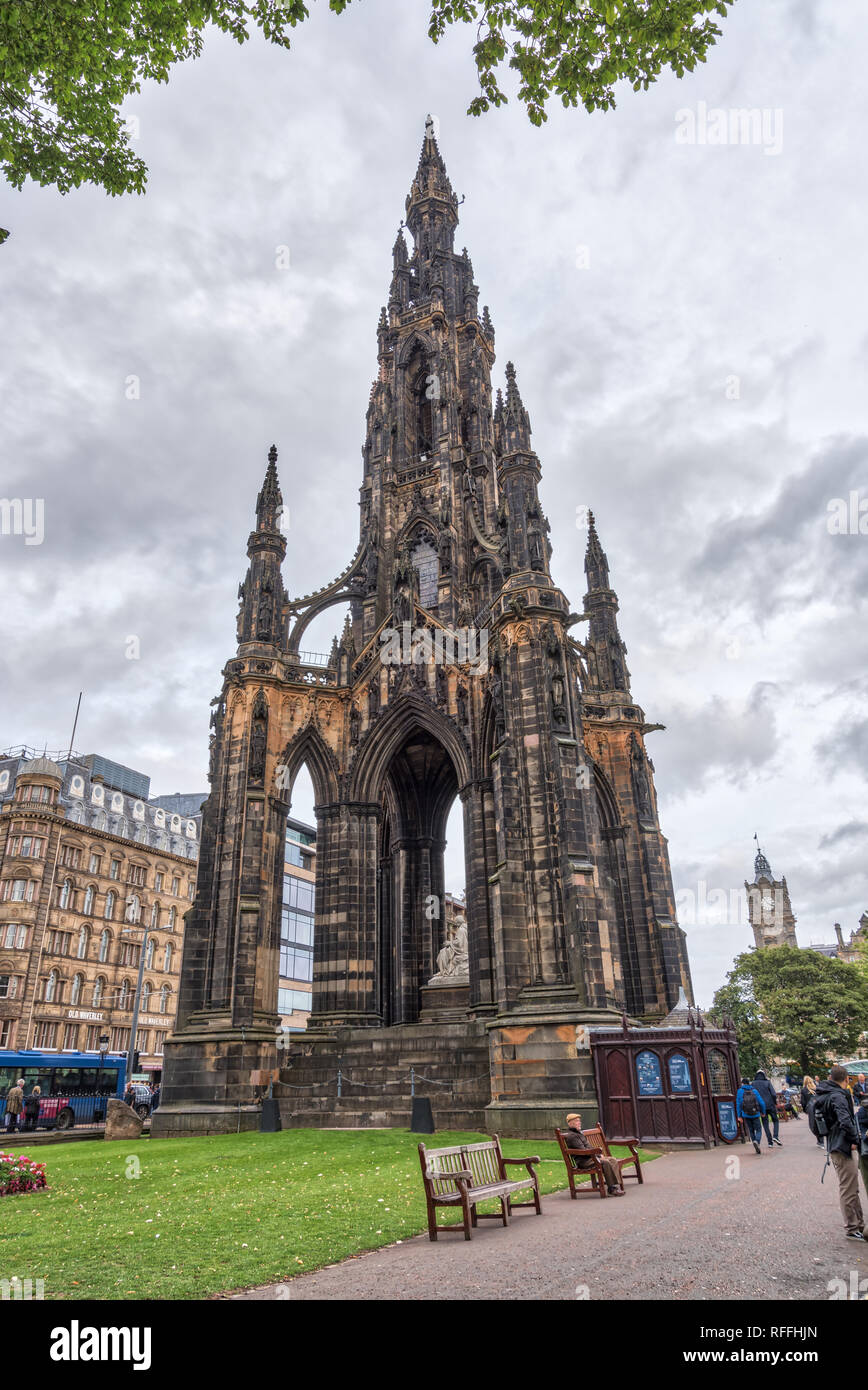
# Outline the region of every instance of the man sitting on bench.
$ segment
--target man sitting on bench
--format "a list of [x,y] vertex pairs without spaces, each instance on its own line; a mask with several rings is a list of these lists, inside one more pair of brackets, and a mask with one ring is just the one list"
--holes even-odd
[[[577,1168],[588,1171],[596,1166],[597,1158],[591,1157],[590,1145],[581,1131],[581,1114],[571,1112],[566,1118],[569,1133],[564,1134],[564,1142],[570,1150],[588,1150],[589,1156],[586,1160],[578,1157],[573,1160]],[[619,1168],[610,1158],[600,1155],[598,1159],[604,1175],[609,1195],[624,1195]]]

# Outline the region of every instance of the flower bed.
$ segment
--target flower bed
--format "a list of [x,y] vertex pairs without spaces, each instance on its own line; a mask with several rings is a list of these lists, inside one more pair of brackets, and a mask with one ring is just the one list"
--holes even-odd
[[47,1187],[44,1164],[38,1163],[23,1155],[0,1152],[0,1196],[36,1191]]

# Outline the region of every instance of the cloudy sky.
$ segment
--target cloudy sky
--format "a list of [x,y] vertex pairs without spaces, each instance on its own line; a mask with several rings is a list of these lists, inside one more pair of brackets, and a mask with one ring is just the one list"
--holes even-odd
[[[430,110],[462,211],[457,245],[466,244],[497,331],[498,372],[513,358],[543,467],[541,494],[552,523],[553,575],[577,605],[584,590],[582,507],[593,506],[618,593],[634,693],[650,719],[668,727],[648,738],[699,1002],[708,1002],[736,953],[752,941],[741,904],[757,832],[776,874],[787,874],[801,943],[832,939],[836,919],[849,933],[868,904],[865,775],[868,764],[868,535],[829,533],[830,499],[866,498],[868,323],[864,174],[866,5],[829,0],[739,0],[707,65],[682,81],[665,77],[646,93],[622,92],[614,113],[553,110],[546,126],[534,130],[516,102],[476,120],[464,114],[476,88],[469,29],[455,31],[437,48],[427,41],[425,0],[360,0],[339,18],[318,4],[287,54],[256,39],[241,49],[214,32],[202,57],[128,104],[151,175],[147,196],[111,199],[97,189],[0,191],[4,349],[0,363],[3,496],[45,499],[44,543],[0,535],[5,600],[0,665],[0,744],[66,744],[79,689],[85,692],[76,744],[149,772],[154,793],[205,789],[209,703],[234,644],[234,614],[256,494],[273,441],[291,519],[286,584],[296,594],[330,580],[355,549],[365,407],[376,366],[375,325],[390,282],[391,249]],[[719,109],[764,111],[758,141],[712,145]],[[337,609],[309,645],[326,650]],[[309,789],[298,787],[294,813],[310,817]],[[454,844],[449,879],[461,886]]]

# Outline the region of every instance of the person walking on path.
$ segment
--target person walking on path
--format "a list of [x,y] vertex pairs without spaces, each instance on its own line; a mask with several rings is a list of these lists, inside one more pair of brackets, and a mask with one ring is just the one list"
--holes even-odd
[[815,1099],[815,1113],[821,1117],[827,1128],[827,1151],[838,1176],[840,1204],[847,1238],[863,1242],[864,1223],[858,1184],[858,1158],[861,1141],[856,1123],[852,1097],[847,1086],[848,1075],[845,1068],[837,1065],[831,1068],[828,1081],[819,1082]]
[[748,1080],[743,1079],[736,1097],[736,1109],[738,1117],[743,1120],[757,1154],[761,1156],[761,1120],[765,1113],[765,1104],[761,1096]]
[[24,1130],[37,1130],[41,1096],[41,1087],[35,1083],[30,1094],[24,1101],[24,1113],[25,1119]]
[[860,1148],[858,1158],[859,1166],[866,1193],[868,1197],[868,1154],[866,1150],[868,1146],[868,1096],[866,1096],[855,1115],[857,1127],[860,1137]]
[[818,1146],[823,1147],[823,1138],[817,1134],[813,1118],[813,1105],[816,1095],[816,1083],[812,1077],[805,1075],[803,1079],[803,1083],[800,1096],[802,1108],[808,1119],[809,1127],[814,1135]]
[[21,1077],[6,1095],[6,1110],[7,1132],[13,1134],[20,1123],[20,1119],[24,1106],[24,1081]]
[[[588,1151],[587,1159],[580,1156],[572,1158],[576,1168],[585,1171],[591,1171],[596,1165],[596,1161],[587,1138],[581,1133],[581,1114],[571,1113],[566,1118],[568,1130],[564,1135],[564,1142],[570,1150]],[[624,1191],[620,1171],[611,1158],[599,1154],[599,1160],[607,1186],[608,1195],[624,1195]]]
[[[765,1112],[762,1117],[762,1124],[770,1149],[774,1145],[783,1146],[779,1136],[779,1121],[777,1105],[777,1094],[772,1084],[768,1079],[764,1070],[758,1068],[751,1086],[761,1096],[765,1106]],[[770,1120],[773,1127],[773,1135],[770,1127]]]
[[866,1099],[865,1075],[860,1073],[857,1077],[852,1087],[852,1092],[854,1104],[858,1106]]

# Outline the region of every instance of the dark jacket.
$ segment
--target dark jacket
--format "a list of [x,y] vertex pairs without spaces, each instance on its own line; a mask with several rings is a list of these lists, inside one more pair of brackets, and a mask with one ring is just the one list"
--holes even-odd
[[815,1093],[810,1090],[807,1086],[802,1086],[800,1093],[800,1102],[803,1111],[807,1111],[807,1107],[809,1102],[813,1097]]
[[568,1128],[562,1131],[565,1145],[571,1150],[585,1151],[587,1158],[583,1160],[579,1154],[572,1160],[578,1168],[586,1165],[590,1167],[595,1166],[595,1161],[592,1156],[591,1147],[585,1136],[579,1131]]
[[855,1121],[853,1102],[850,1093],[836,1084],[825,1079],[817,1085],[816,1098],[828,1128],[828,1150],[850,1154],[852,1144],[858,1144],[859,1138]]
[[856,1110],[855,1117],[860,1134],[863,1139],[868,1135],[868,1102],[865,1102]]
[[757,1071],[751,1087],[761,1096],[768,1113],[775,1113],[777,1106],[777,1094],[772,1084],[767,1078],[763,1071]]
[[[767,1107],[763,1098],[759,1093],[754,1085],[746,1087],[739,1087],[736,1097],[736,1108],[738,1117],[748,1119],[759,1119],[766,1114]],[[758,1107],[756,1116],[745,1116],[743,1108],[743,1097],[746,1090],[753,1091],[757,1098],[757,1103]]]

